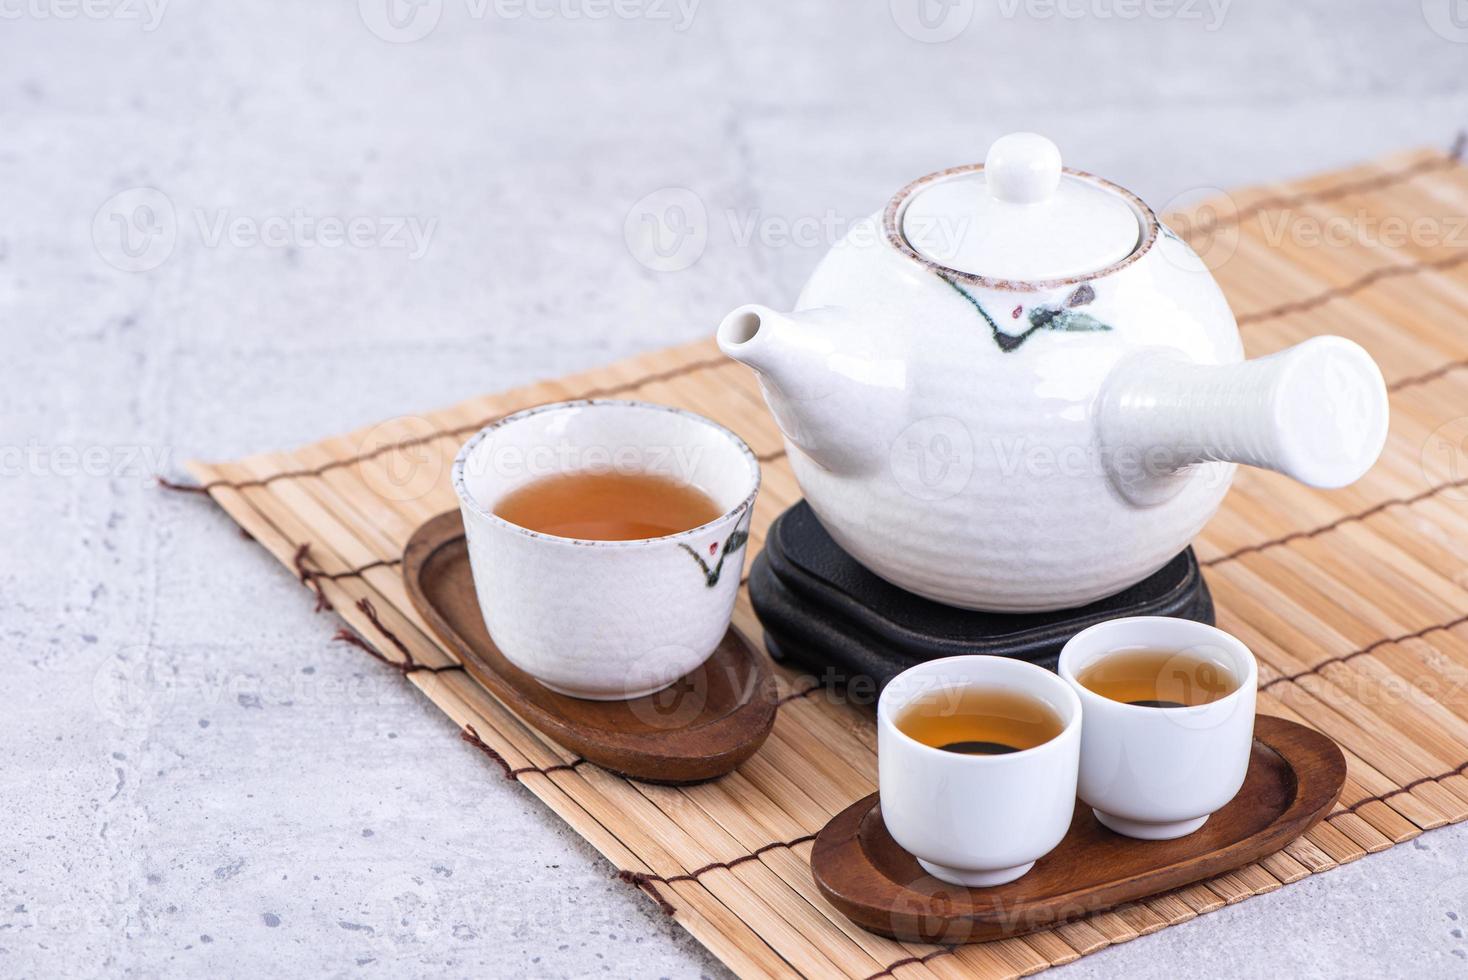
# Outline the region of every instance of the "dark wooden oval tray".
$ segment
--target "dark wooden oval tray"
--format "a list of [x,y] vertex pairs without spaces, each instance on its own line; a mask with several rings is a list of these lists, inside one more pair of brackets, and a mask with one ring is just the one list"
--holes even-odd
[[705,781],[731,772],[762,745],[773,724],[778,693],[766,657],[732,626],[708,661],[664,691],[629,701],[588,701],[550,691],[507,660],[490,638],[476,598],[460,513],[452,511],[429,520],[414,533],[405,552],[403,570],[407,591],[415,607],[475,680],[506,704],[516,715],[564,747],[613,772],[644,781],[675,784]]
[[1142,841],[1123,837],[1103,827],[1079,800],[1068,835],[1025,876],[1001,886],[976,890],[945,883],[927,874],[893,839],[882,821],[877,793],[866,797],[836,815],[817,836],[811,856],[812,873],[821,892],[842,914],[869,931],[901,940],[948,944],[984,941],[1029,932],[1202,880],[1273,853],[1323,818],[1338,798],[1347,772],[1341,751],[1327,735],[1273,716],[1257,716],[1250,768],[1239,794],[1192,835],[1169,841]]

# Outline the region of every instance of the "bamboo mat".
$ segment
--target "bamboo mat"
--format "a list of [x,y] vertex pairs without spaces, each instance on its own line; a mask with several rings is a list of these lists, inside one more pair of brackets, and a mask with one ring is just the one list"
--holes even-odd
[[[1392,434],[1380,464],[1362,481],[1344,491],[1318,492],[1265,472],[1243,469],[1223,508],[1197,543],[1223,628],[1241,637],[1260,658],[1259,710],[1303,722],[1334,737],[1347,753],[1350,774],[1340,804],[1324,823],[1267,860],[1188,888],[1029,936],[958,948],[904,944],[863,933],[822,901],[809,877],[810,838],[831,816],[875,787],[875,736],[869,709],[839,703],[807,679],[779,669],[784,701],[768,744],[739,771],[713,784],[675,789],[632,783],[575,758],[529,729],[459,670],[410,606],[399,576],[401,550],[418,524],[457,505],[448,482],[451,459],[468,434],[500,414],[536,403],[590,395],[619,395],[685,406],[738,430],[762,458],[765,479],[752,530],[751,558],[771,520],[800,496],[752,375],[703,342],[324,440],[297,450],[189,467],[215,501],[349,624],[348,638],[396,666],[507,776],[528,788],[736,972],[744,976],[1001,977],[1029,974],[1265,892],[1468,817],[1468,472],[1462,463],[1468,404],[1468,172],[1455,152],[1416,151],[1286,185],[1252,188],[1168,219],[1210,262],[1236,311],[1249,356],[1261,356],[1319,333],[1339,333],[1362,343],[1380,362],[1392,393]],[[735,619],[752,637],[761,632],[743,593]]]

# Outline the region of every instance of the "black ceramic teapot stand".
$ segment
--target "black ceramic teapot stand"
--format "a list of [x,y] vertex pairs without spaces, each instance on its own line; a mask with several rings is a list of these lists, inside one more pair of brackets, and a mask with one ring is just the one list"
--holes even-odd
[[928,660],[955,655],[982,654],[1015,657],[1054,670],[1062,645],[1078,632],[1096,623],[1123,616],[1169,616],[1213,624],[1214,605],[1191,547],[1149,578],[1111,597],[1075,609],[1038,613],[1005,614],[956,609],[910,594],[873,574],[835,544],[804,500],[786,511],[772,525],[762,552],[752,564],[748,588],[753,606],[766,632],[766,644],[772,656],[808,671],[829,685],[849,685],[858,679],[879,689],[903,669]]

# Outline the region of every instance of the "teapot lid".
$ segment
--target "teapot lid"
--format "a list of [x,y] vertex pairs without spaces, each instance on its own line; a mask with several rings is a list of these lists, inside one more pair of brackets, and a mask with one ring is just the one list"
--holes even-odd
[[966,167],[922,180],[901,195],[901,236],[907,245],[926,260],[954,271],[997,281],[1061,280],[1099,272],[1125,259],[1137,249],[1146,232],[1145,205],[1119,188],[1079,172],[1062,170],[1060,151],[1053,142],[1038,134],[1022,132],[1003,136],[991,145],[982,168]]

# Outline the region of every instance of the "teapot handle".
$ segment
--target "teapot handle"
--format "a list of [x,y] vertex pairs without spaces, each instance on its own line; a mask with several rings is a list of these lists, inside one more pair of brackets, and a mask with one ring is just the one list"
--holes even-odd
[[1144,503],[1166,498],[1165,485],[1175,482],[1177,471],[1196,463],[1224,460],[1279,471],[1313,487],[1334,488],[1350,484],[1365,474],[1380,456],[1388,433],[1390,403],[1380,369],[1362,346],[1339,336],[1320,336],[1268,356],[1229,365],[1203,365],[1188,361],[1175,352],[1144,352],[1120,362],[1107,378],[1098,411],[1099,437],[1113,481],[1133,502]]

